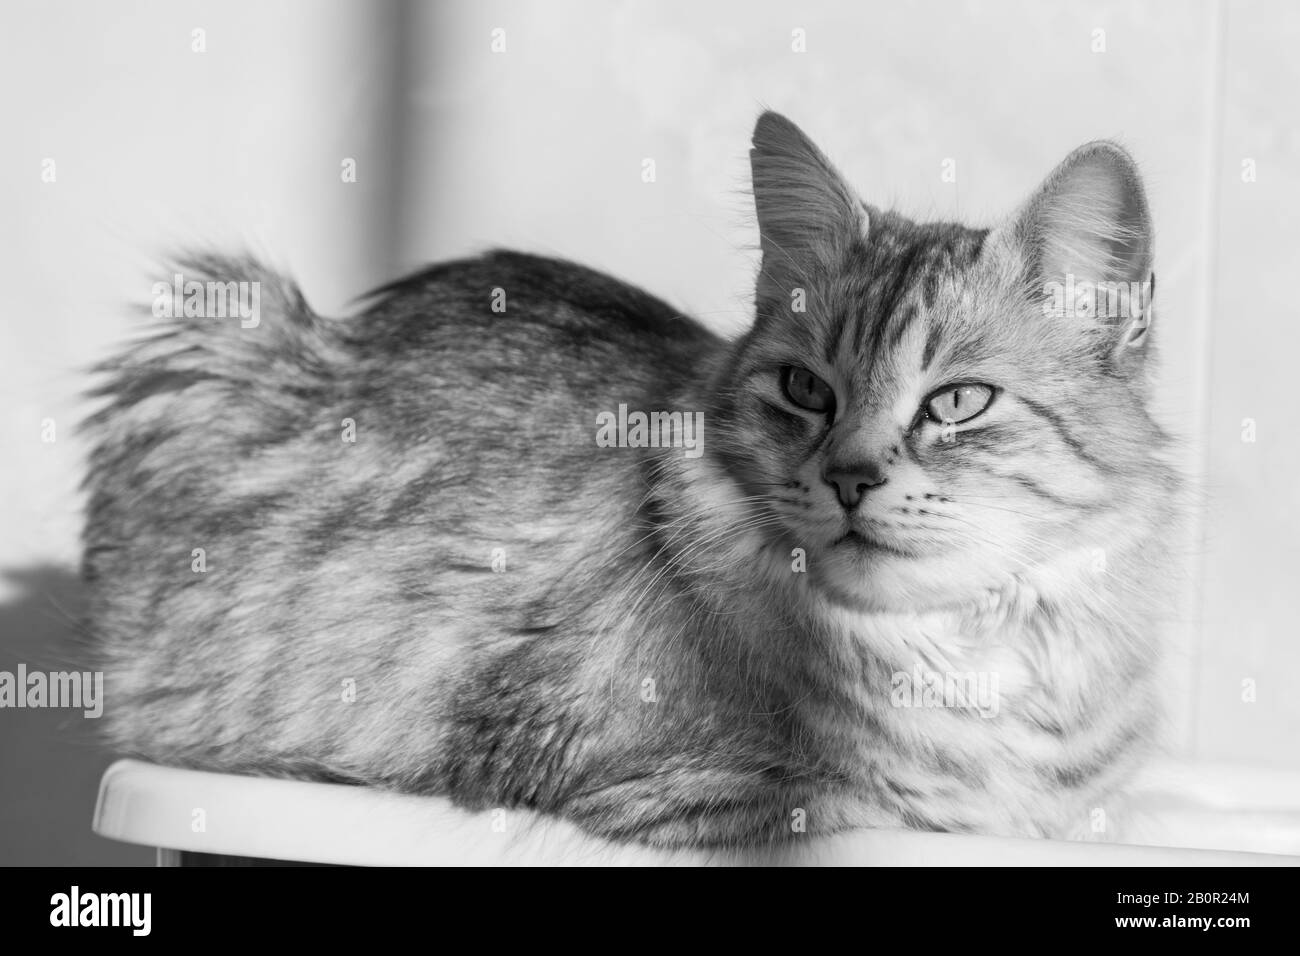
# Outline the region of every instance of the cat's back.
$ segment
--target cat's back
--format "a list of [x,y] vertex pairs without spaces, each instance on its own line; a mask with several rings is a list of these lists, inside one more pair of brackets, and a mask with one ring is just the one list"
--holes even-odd
[[688,384],[701,380],[725,343],[693,319],[646,292],[609,275],[568,261],[499,249],[481,256],[437,264],[373,291],[364,299],[366,311],[338,328],[350,362],[339,383],[396,427],[418,401],[448,429],[516,424],[538,437],[540,428],[590,436],[594,414],[622,405],[663,408]]
[[[704,366],[719,354],[723,341],[688,316],[626,282],[568,261],[497,250],[483,256],[437,264],[363,296],[364,311],[349,319],[330,319],[315,315],[296,285],[253,260],[205,257],[181,261],[176,278],[199,289],[236,283],[257,290],[252,320],[222,317],[169,317],[154,333],[99,367],[102,407],[87,423],[95,447],[88,482],[92,493],[105,477],[174,453],[209,468],[252,457],[318,428],[340,430],[343,418],[406,442],[494,419],[528,428],[530,411],[585,428],[596,411],[621,402],[665,403],[686,383],[699,381]],[[186,471],[184,461],[168,461],[171,470]]]
[[[437,264],[381,287],[368,294],[367,323],[380,323],[383,333],[373,341],[398,346],[433,340],[445,345],[444,332],[476,332],[490,338],[494,333],[521,341],[550,332],[560,336],[550,343],[560,349],[607,344],[638,348],[665,358],[688,359],[719,340],[699,323],[650,294],[612,276],[569,261],[497,249],[482,256]],[[470,346],[484,345],[484,341],[467,341]]]
[[[122,748],[158,759],[179,759],[235,737],[315,753],[329,734],[355,730],[327,705],[341,674],[384,682],[383,663],[413,652],[433,654],[459,639],[444,634],[456,619],[466,641],[531,626],[546,582],[560,572],[557,555],[596,554],[617,535],[633,534],[626,517],[642,494],[646,450],[597,448],[597,416],[622,404],[651,408],[667,406],[717,350],[721,340],[664,303],[620,281],[574,264],[515,253],[501,252],[436,266],[376,291],[353,319],[320,318],[291,283],[248,260],[203,260],[184,268],[187,282],[255,281],[261,293],[258,319],[179,318],[101,367],[103,408],[87,422],[92,442],[83,569],[90,585],[90,612],[120,704],[110,730]],[[492,562],[499,551],[517,574],[494,575]],[[238,750],[219,759],[230,767],[255,755]]]
[[99,368],[102,406],[85,424],[92,444],[87,479],[86,571],[91,579],[114,571],[100,557],[141,551],[156,559],[158,536],[229,540],[232,535],[261,533],[267,525],[312,529],[313,542],[347,530],[347,514],[380,524],[442,486],[441,507],[454,503],[457,489],[486,491],[518,480],[516,495],[544,494],[548,484],[568,485],[584,471],[619,473],[632,457],[596,453],[597,416],[623,405],[644,409],[667,408],[719,352],[722,340],[664,303],[624,282],[572,263],[512,252],[497,253],[437,265],[373,292],[362,313],[346,320],[316,316],[295,285],[250,259],[197,259],[180,266],[185,283],[245,282],[260,291],[252,319],[177,316]]

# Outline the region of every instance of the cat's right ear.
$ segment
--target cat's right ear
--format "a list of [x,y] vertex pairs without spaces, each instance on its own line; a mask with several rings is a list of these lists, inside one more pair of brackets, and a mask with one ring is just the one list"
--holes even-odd
[[1073,151],[1045,181],[1003,232],[1021,258],[1031,297],[1041,296],[1078,316],[1090,316],[1112,331],[1103,344],[1118,356],[1142,352],[1151,318],[1151,297],[1154,290],[1152,224],[1146,195],[1136,164],[1126,151],[1110,141],[1096,141]]
[[819,265],[832,265],[842,252],[845,242],[865,233],[869,225],[866,211],[849,185],[809,138],[792,121],[770,110],[759,117],[754,130],[750,154],[753,190],[761,240],[764,276],[783,285],[800,282],[816,272]]

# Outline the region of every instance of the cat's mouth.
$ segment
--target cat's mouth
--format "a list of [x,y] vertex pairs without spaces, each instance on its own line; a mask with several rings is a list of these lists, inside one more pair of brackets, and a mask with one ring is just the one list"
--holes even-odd
[[851,527],[847,532],[833,542],[834,547],[845,547],[865,552],[870,551],[884,552],[898,557],[909,558],[915,557],[914,553],[884,541],[878,537],[865,530]]

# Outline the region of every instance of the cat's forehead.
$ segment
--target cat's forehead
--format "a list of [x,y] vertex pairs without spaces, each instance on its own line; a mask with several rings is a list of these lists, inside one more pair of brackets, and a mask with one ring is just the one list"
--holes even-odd
[[961,332],[962,318],[969,317],[990,289],[981,261],[987,232],[948,223],[918,224],[892,213],[873,213],[870,232],[850,249],[822,333],[823,360],[833,366],[868,378],[881,387],[893,376],[923,371],[938,360]]
[[868,221],[855,252],[876,267],[893,271],[916,269],[923,275],[929,266],[949,265],[963,267],[974,263],[980,255],[988,230],[974,229],[956,222],[918,222],[893,211],[881,211],[868,207]]
[[896,341],[917,312],[934,312],[938,307],[955,305],[970,288],[983,252],[987,230],[977,230],[951,223],[916,223],[894,213],[877,213],[872,215],[869,233],[851,246],[846,266],[849,273],[858,277],[856,296],[844,304],[862,320],[857,331],[863,339],[870,331],[885,341]]

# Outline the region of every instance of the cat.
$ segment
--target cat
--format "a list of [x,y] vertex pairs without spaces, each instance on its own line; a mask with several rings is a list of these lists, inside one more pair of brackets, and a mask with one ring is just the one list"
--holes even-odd
[[[1159,638],[1181,480],[1165,459],[1172,441],[1150,415],[1154,237],[1140,174],[1120,146],[1097,141],[1072,152],[1016,213],[992,229],[918,222],[864,203],[816,146],[788,119],[768,111],[756,121],[750,158],[761,249],[753,327],[731,342],[641,290],[577,264],[504,250],[434,266],[370,293],[355,319],[317,317],[292,283],[249,259],[196,257],[181,263],[192,281],[257,283],[259,320],[179,317],[101,367],[103,407],[92,415],[83,570],[107,680],[105,721],[115,748],[157,763],[235,773],[300,777],[446,796],[470,810],[512,806],[570,820],[594,837],[671,848],[769,847],[864,826],[1054,838],[1089,834],[1159,730]],[[1084,286],[1140,290],[1114,310],[1045,308],[1049,292]]]

